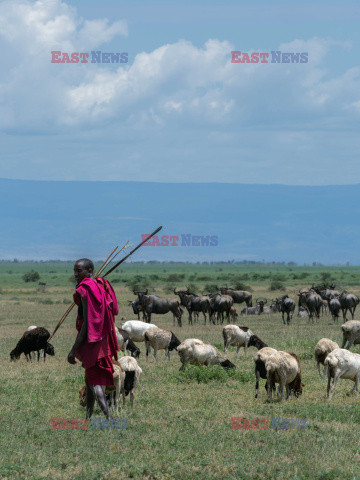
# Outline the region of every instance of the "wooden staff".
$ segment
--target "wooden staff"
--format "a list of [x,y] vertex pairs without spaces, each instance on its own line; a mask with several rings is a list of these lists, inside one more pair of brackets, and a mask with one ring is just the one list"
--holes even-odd
[[[54,330],[52,334],[48,340],[48,342],[52,339],[58,329],[75,306],[75,302],[73,302],[63,315]],[[99,274],[106,265],[109,260],[118,248],[118,246],[116,246],[103,263],[94,276],[98,276]]]

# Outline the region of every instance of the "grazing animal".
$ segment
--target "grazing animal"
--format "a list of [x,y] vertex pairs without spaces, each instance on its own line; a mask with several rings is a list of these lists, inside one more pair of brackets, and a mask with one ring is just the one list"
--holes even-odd
[[329,309],[333,319],[334,324],[336,320],[336,322],[338,322],[340,310],[341,310],[341,306],[340,301],[336,298],[334,298],[329,301]]
[[[317,367],[320,379],[322,377],[321,375],[320,368],[320,364],[324,365],[325,360],[328,354],[339,347],[337,343],[327,338],[323,338],[316,344],[314,352],[315,359],[317,363]],[[326,375],[326,367],[324,366],[324,375]]]
[[330,286],[323,285],[315,286],[313,285],[311,289],[321,296],[322,299],[329,301],[334,298],[338,297],[340,295],[339,291],[335,290],[335,285],[328,285]]
[[341,307],[343,314],[343,320],[346,321],[346,315],[348,311],[350,311],[353,321],[356,308],[360,301],[358,297],[357,296],[353,294],[349,294],[345,291],[344,290],[338,298],[341,306]]
[[[31,352],[29,355],[34,361],[36,357],[36,353],[34,352]],[[29,326],[27,329],[27,331],[30,331],[38,327],[36,326]],[[43,350],[41,353],[41,356],[43,356]]]
[[131,357],[132,356],[136,358],[139,358],[141,352],[131,339],[129,333],[126,331],[115,326],[115,329],[118,342],[120,351],[124,351],[123,352],[125,356],[128,349],[131,353]]
[[231,288],[225,287],[220,287],[220,291],[222,295],[230,295],[233,299],[234,303],[236,303],[240,304],[244,302],[246,303],[247,307],[251,307],[252,305],[252,295],[251,293],[247,291],[237,290]]
[[177,348],[178,353],[182,364],[180,370],[184,370],[187,363],[194,365],[215,365],[219,364],[225,368],[235,368],[235,365],[228,360],[221,354],[217,348],[210,344],[194,338],[190,338],[181,343]]
[[[294,313],[296,305],[294,300],[288,297],[288,295],[285,295],[280,298],[276,298],[275,302],[278,307],[279,311],[282,313],[282,317],[283,323],[289,325]],[[284,317],[285,313],[287,315],[286,322]]]
[[[130,403],[132,408],[135,396],[134,393],[137,388],[139,384],[142,371],[135,358],[128,356],[124,356],[119,359],[119,363],[122,370],[120,375],[121,379],[120,393],[122,394],[123,400],[123,405],[125,405],[125,397],[130,393]],[[119,396],[116,390],[115,402],[116,406],[118,401]]]
[[235,307],[233,305],[230,309],[229,315],[230,321],[232,321],[234,324],[237,318],[238,318],[238,314]]
[[148,357],[152,346],[154,353],[154,357],[157,362],[157,351],[161,349],[165,349],[165,357],[167,356],[170,361],[170,352],[178,347],[181,343],[174,333],[168,330],[164,330],[159,328],[151,328],[146,331],[144,335],[145,339],[146,349],[146,361],[148,361]]
[[322,299],[319,294],[312,290],[303,292],[299,291],[298,297],[299,295],[298,307],[304,307],[308,312],[309,318],[314,324],[314,314],[318,322],[320,317],[320,312],[322,304]]
[[265,365],[267,373],[268,391],[268,397],[271,402],[272,400],[272,393],[276,382],[279,383],[279,393],[282,400],[284,387],[286,388],[286,399],[288,399],[290,392],[293,392],[296,397],[302,394],[302,387],[304,386],[301,381],[301,370],[299,361],[296,355],[282,351],[278,351],[267,358]]
[[143,317],[143,321],[145,321],[146,323],[147,319],[146,314],[140,302],[138,297],[135,301],[129,300],[128,301],[128,305],[131,306],[134,313],[134,314],[138,316],[138,320],[140,320],[140,312],[142,312]]
[[221,322],[223,325],[224,318],[224,314],[226,314],[226,320],[229,321],[230,310],[234,303],[233,298],[229,295],[220,295],[218,292],[213,294],[209,295],[210,299],[211,313],[211,317],[212,323],[215,324],[215,314],[217,323]]
[[246,356],[247,348],[253,346],[259,349],[268,346],[263,342],[247,327],[240,327],[236,325],[227,325],[223,328],[224,350],[225,354],[230,345],[236,345],[237,347],[236,353],[237,355],[241,347],[244,347],[244,353]]
[[[345,348],[349,350],[353,343],[354,345],[360,343],[360,321],[351,320],[346,322],[341,326],[343,334],[343,341],[341,349],[342,348],[346,347]],[[348,342],[348,346],[345,346],[347,342]]]
[[[259,382],[260,378],[267,379],[266,360],[273,354],[277,352],[277,350],[273,348],[265,346],[267,347],[262,348],[258,350],[254,357],[255,367],[255,375],[256,379],[255,390],[255,398],[259,397],[258,396]],[[266,381],[265,389],[267,390],[268,384]]]
[[241,315],[259,315],[263,313],[264,313],[264,307],[267,302],[267,300],[266,299],[262,300],[260,298],[256,300],[257,303],[255,307],[247,307],[241,310]]
[[[335,388],[339,378],[348,379],[354,381],[354,387],[350,393],[357,391],[359,394],[360,366],[360,355],[356,353],[350,352],[347,350],[338,348],[329,353],[325,361],[325,367],[327,367],[328,380],[327,391],[327,395],[331,401]],[[333,378],[333,382],[330,389],[331,378]]]
[[24,353],[27,361],[31,360],[30,352],[37,352],[38,360],[39,362],[40,354],[40,350],[44,350],[44,363],[46,359],[46,354],[53,356],[55,355],[54,348],[51,344],[47,342],[50,336],[49,331],[43,327],[35,327],[37,328],[25,332],[17,344],[15,348],[10,353],[11,361],[16,360],[20,358],[21,353]]
[[193,324],[192,317],[193,313],[195,317],[195,322],[199,313],[202,312],[204,317],[204,323],[206,326],[206,321],[207,319],[206,314],[210,315],[209,316],[209,322],[211,310],[209,297],[204,295],[200,296],[190,293],[188,288],[184,291],[176,291],[176,288],[174,288],[174,294],[178,295],[180,299],[181,305],[185,306],[188,312],[189,318],[189,325]]
[[308,312],[304,307],[300,307],[298,312],[297,316],[301,318],[307,318],[309,316]]
[[143,342],[145,341],[144,334],[146,330],[156,327],[156,325],[136,320],[130,320],[123,323],[121,325],[123,330],[124,330],[129,334],[130,338],[133,342]]
[[138,295],[139,302],[145,312],[147,317],[147,321],[150,323],[152,314],[165,314],[169,312],[172,312],[174,319],[174,323],[176,318],[178,322],[178,326],[182,326],[181,320],[182,312],[180,308],[180,302],[175,299],[171,299],[161,298],[155,295],[147,295],[148,289],[144,292],[138,291],[133,293]]

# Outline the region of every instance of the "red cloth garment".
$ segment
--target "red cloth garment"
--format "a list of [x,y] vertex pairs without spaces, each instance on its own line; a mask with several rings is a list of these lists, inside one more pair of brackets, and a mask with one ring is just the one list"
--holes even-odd
[[114,382],[113,375],[114,370],[112,360],[110,356],[106,356],[98,360],[94,366],[85,369],[85,373],[88,385],[90,386],[95,385],[110,386],[114,386]]
[[[79,306],[76,324],[76,329],[80,332],[84,320],[81,303],[81,297],[87,300],[88,320],[88,328],[86,341],[81,344],[76,354],[76,358],[81,361],[84,368],[88,369],[95,366],[101,358],[114,356],[117,360],[117,352],[119,348],[116,335],[114,321],[114,317],[118,312],[118,306],[115,293],[108,281],[99,278],[100,282],[91,278],[84,278],[76,287],[76,291],[74,295],[74,301]],[[107,292],[104,287],[108,290]]]

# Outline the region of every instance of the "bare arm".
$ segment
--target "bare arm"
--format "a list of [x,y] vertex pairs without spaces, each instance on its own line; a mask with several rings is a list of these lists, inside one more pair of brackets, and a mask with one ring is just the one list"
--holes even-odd
[[87,336],[88,324],[87,305],[87,301],[83,298],[81,296],[82,307],[84,320],[78,336],[69,354],[68,355],[68,362],[72,364],[76,363],[75,359],[75,355],[78,349],[82,343],[86,340]]

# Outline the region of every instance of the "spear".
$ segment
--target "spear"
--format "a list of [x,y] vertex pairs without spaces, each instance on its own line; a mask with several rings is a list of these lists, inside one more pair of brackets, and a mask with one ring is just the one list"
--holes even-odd
[[[114,266],[103,275],[103,278],[109,274],[128,258],[145,243],[163,228],[160,226],[152,233],[148,236],[139,244],[126,256],[123,258]],[[67,310],[61,318],[59,322],[53,332],[48,341],[49,342],[76,304],[74,301],[71,306]],[[95,275],[95,277],[99,275],[99,272],[102,272],[106,266],[108,266],[115,257],[119,252],[110,260],[109,260],[117,249],[117,245],[102,265],[98,270]],[[120,251],[124,249],[129,242],[128,241]]]
[[110,274],[115,269],[128,258],[145,243],[163,228],[160,226],[152,233],[147,237],[131,251],[128,255],[123,258],[115,265],[103,275],[103,278]]

